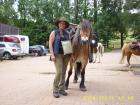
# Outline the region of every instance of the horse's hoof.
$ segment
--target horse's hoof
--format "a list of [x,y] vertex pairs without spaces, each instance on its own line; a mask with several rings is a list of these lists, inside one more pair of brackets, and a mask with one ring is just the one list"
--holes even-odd
[[126,67],[129,67],[129,64],[125,64]]
[[80,90],[83,91],[87,91],[86,87],[81,87]]
[[126,66],[130,68],[132,68],[132,66],[128,64]]
[[77,80],[73,80],[73,83],[77,83]]
[[84,85],[80,85],[80,90],[83,91],[87,91],[86,86]]
[[89,63],[92,63],[93,61],[94,60],[89,60]]
[[68,87],[66,87],[65,90],[68,90]]

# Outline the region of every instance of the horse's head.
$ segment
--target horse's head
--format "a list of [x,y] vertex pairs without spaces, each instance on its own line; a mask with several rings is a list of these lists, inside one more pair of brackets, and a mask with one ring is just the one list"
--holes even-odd
[[79,27],[80,29],[80,39],[83,44],[85,44],[89,42],[90,34],[91,36],[92,30],[91,21],[90,20],[82,19],[81,19]]

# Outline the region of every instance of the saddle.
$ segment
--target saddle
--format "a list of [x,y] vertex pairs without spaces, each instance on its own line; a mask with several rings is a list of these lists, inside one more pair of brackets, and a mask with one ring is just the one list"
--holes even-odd
[[136,49],[140,51],[140,43],[136,42],[132,42],[129,46],[131,49],[136,50]]

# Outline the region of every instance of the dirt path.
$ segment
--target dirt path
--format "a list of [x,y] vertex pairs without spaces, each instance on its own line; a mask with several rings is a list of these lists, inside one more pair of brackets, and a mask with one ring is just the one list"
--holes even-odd
[[89,64],[87,65],[86,72],[86,81],[85,83],[88,90],[89,91],[83,92],[82,93],[79,89],[79,82],[78,84],[74,84],[72,83],[73,79],[73,77],[70,78],[70,86],[68,91],[69,95],[66,97],[62,96],[58,99],[55,99],[52,95],[52,85],[55,74],[55,71],[53,63],[49,61],[49,56],[41,57],[28,57],[18,60],[11,60],[0,62],[0,105],[139,105],[140,103],[140,75],[134,75],[132,70],[139,70],[140,68],[140,57],[133,56],[131,60],[133,63],[134,68],[130,69],[123,64],[122,65],[118,64],[120,57],[120,51],[114,51],[109,53],[105,53],[102,59],[102,63]]

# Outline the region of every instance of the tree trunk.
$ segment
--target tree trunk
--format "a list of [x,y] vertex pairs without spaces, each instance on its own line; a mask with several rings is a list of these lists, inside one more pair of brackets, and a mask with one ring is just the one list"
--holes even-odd
[[121,33],[121,48],[122,48],[124,43],[123,38],[123,33]]
[[94,0],[94,11],[95,9],[94,14],[94,23],[98,22],[97,21],[97,0]]
[[[95,9],[94,14],[93,21],[94,19],[94,24],[96,24],[97,20],[97,0],[94,0],[94,11]],[[93,29],[96,31],[94,32],[97,32],[97,28]]]

